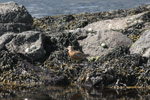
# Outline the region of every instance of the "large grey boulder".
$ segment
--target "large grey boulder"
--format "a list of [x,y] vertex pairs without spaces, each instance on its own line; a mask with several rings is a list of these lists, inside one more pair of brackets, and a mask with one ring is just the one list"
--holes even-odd
[[84,52],[85,53],[90,54],[91,57],[95,57],[105,55],[111,52],[112,52],[112,50],[120,46],[125,46],[127,47],[131,45],[132,44],[132,40],[131,40],[126,36],[119,32],[111,31],[98,31],[94,33],[88,33],[88,34],[87,38],[83,39],[84,40],[79,40],[80,45],[82,45],[82,49]]
[[150,30],[146,30],[140,37],[130,48],[130,53],[133,54],[139,54],[143,56],[144,57],[150,57]]
[[6,3],[1,3],[0,6],[0,33],[1,31],[0,35],[2,32],[11,31],[15,32],[19,32],[23,31],[28,30],[30,29],[33,22],[33,18],[32,17],[29,13],[24,6],[19,6],[17,3],[13,2],[8,2]]
[[5,44],[6,50],[7,48],[10,52],[15,53],[19,53],[25,55],[26,57],[30,57],[33,60],[35,60],[43,57],[45,53],[44,46],[43,48],[44,35],[39,32],[35,31],[25,31],[27,32],[23,32],[18,34],[13,33],[9,33],[5,34],[0,37],[0,46],[4,46]]
[[138,23],[139,23],[139,24],[144,22],[142,21],[144,20],[138,19],[146,13],[147,12],[145,12],[135,15],[124,17],[111,19],[105,20],[100,21],[96,22],[90,24],[83,28],[87,30],[90,29],[91,29],[95,31],[99,31],[112,30],[122,30],[130,26],[134,25]]

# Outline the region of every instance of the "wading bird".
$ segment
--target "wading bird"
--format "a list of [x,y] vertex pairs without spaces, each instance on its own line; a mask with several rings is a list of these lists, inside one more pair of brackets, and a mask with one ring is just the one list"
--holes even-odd
[[68,52],[70,57],[75,60],[80,60],[84,59],[90,55],[86,54],[85,54],[79,51],[73,50],[72,46],[68,46]]

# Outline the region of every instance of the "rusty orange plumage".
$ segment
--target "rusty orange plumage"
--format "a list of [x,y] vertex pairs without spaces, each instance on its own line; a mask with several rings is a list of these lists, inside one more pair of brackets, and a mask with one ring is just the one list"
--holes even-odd
[[74,51],[72,48],[72,46],[68,46],[68,52],[70,57],[75,60],[80,60],[84,59],[90,55],[86,54],[85,54],[79,51]]

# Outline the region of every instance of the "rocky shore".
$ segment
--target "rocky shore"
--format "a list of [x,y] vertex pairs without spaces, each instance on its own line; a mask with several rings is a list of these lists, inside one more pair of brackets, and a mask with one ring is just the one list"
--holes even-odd
[[[14,2],[9,2],[0,4],[0,74],[0,86],[10,88],[28,88],[49,85],[62,86],[79,85],[85,87],[91,87],[98,88],[96,87],[107,88],[144,88],[150,86],[150,40],[150,5],[146,5],[131,9],[125,10],[120,10],[107,12],[93,13],[75,14],[71,15],[49,16],[41,18],[34,18],[30,15],[25,7],[21,6]],[[73,46],[75,50],[80,50],[90,55],[86,60],[80,61],[74,61],[69,57],[67,48],[69,45]]]

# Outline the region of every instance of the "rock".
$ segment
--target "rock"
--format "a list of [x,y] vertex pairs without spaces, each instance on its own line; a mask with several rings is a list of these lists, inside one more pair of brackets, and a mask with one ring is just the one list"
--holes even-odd
[[[70,83],[70,79],[64,73],[60,72],[54,72],[48,69],[49,68],[44,68],[44,69],[39,66],[36,66],[30,63],[23,59],[22,58],[19,54],[15,53],[11,53],[5,50],[1,50],[0,53],[0,73],[1,71],[0,79],[1,85],[7,85],[9,84],[13,86],[25,87],[40,86],[41,84],[50,85],[69,85]],[[5,77],[6,76],[8,77]]]
[[[130,27],[136,26],[137,23],[141,24],[144,20],[148,22],[149,20],[149,13],[145,14],[146,9],[128,11],[124,10],[99,13],[95,14],[91,14],[69,15],[61,16],[47,17],[36,19],[34,24],[36,29],[43,30],[50,30],[44,34],[39,31],[26,31],[21,33],[21,31],[27,30],[31,28],[32,23],[32,19],[24,7],[18,6],[16,3],[12,2],[7,4],[1,4],[0,11],[0,16],[2,17],[0,20],[0,28],[1,32],[0,36],[0,81],[5,83],[10,82],[14,85],[18,84],[20,86],[25,83],[26,86],[29,86],[35,83],[39,86],[40,84],[51,85],[69,85],[72,83],[76,83],[80,85],[95,87],[127,86],[144,86],[143,84],[150,85],[149,76],[150,71],[149,70],[150,60],[146,58],[139,55],[134,54],[130,54],[129,47],[133,42],[126,36],[119,32],[119,30],[123,30]],[[68,45],[72,45],[75,50],[82,48],[83,52],[92,55],[97,60],[89,61],[80,61],[75,63],[68,55],[68,50],[66,49]],[[91,24],[84,28],[81,28],[92,22],[98,21],[103,19],[108,19],[102,21]],[[33,61],[33,63],[28,62],[28,60],[24,59],[24,56]],[[128,15],[132,15],[132,11],[138,15],[136,15],[125,17]],[[11,31],[18,32],[20,33],[15,33],[11,32],[3,33],[6,31]],[[13,16],[7,16],[8,14],[13,14]],[[146,52],[145,55],[149,55],[149,52]],[[115,17],[121,17],[119,18],[111,19]],[[149,39],[145,39],[147,43]],[[146,51],[150,50],[148,47]],[[77,30],[73,30],[73,29],[78,28]],[[8,10],[10,6],[11,10]],[[138,27],[137,30],[142,27]],[[68,31],[68,28],[72,30]],[[128,31],[129,35],[131,33]],[[63,30],[67,30],[66,32]]]
[[116,18],[112,19],[104,20],[96,22],[90,24],[85,27],[84,28],[84,29],[89,30],[89,29],[92,30],[97,31],[112,30],[122,30],[137,23],[142,23],[143,21],[139,19],[137,19],[146,13],[145,12],[135,15],[124,17],[120,18]]
[[93,57],[105,55],[112,51],[114,49],[120,46],[124,46],[127,47],[131,45],[132,43],[132,41],[126,36],[119,32],[111,31],[100,31],[93,33],[89,33],[87,38],[83,39],[84,40],[79,40],[79,44],[82,46],[82,50],[85,52],[83,53],[90,54],[91,57]]
[[15,34],[13,33],[7,33],[3,35],[0,37],[0,46],[2,50],[4,46],[12,40],[15,36]]
[[53,85],[58,86],[62,85],[67,86],[65,85],[70,85],[70,81],[71,82],[67,75],[60,73],[51,72],[47,73],[47,76],[46,75],[42,75],[47,77],[44,77],[44,79],[42,80],[45,85]]
[[[13,87],[13,85],[20,86],[27,86],[25,85],[30,84],[29,87],[35,85],[37,84],[35,83],[39,83],[40,80],[38,72],[42,72],[43,71],[39,66],[35,66],[29,63],[25,60],[21,58],[18,54],[13,53],[13,54],[5,50],[1,50],[0,53],[0,67],[1,65],[0,70],[1,74],[0,79],[1,84],[11,84]],[[7,77],[4,76],[8,75],[7,76]]]
[[[10,52],[15,53],[19,53],[24,55],[32,59],[33,60],[35,60],[43,57],[45,53],[44,46],[43,48],[44,35],[39,32],[35,31],[25,31],[27,32],[18,33],[20,34],[15,34],[15,36],[13,37],[13,35],[11,34],[12,36],[9,36],[14,38],[11,37],[11,41],[9,39],[9,38],[5,38],[8,40],[11,42],[7,43],[6,43],[6,47]],[[8,34],[1,37],[0,38],[7,36]],[[5,43],[6,41],[5,39],[3,43]]]
[[33,18],[32,17],[29,13],[24,6],[19,6],[17,3],[13,2],[8,2],[6,3],[1,3],[0,6],[0,32],[12,31],[15,32],[20,32],[31,29],[31,26],[33,22]]
[[92,31],[87,30],[80,28],[75,29],[77,30],[65,30],[64,32],[68,33],[69,32],[73,34],[74,35],[76,35],[77,40],[81,40],[85,39],[88,35],[89,32],[94,32]]
[[[118,26],[114,26],[119,23],[122,23],[121,27],[126,27],[127,25],[126,26],[127,19],[131,19],[129,18],[134,16],[131,15],[135,15],[133,20],[137,20],[136,19],[135,16],[139,16],[139,13],[141,13],[149,11],[149,5],[144,5],[133,9],[129,9],[125,10],[121,9],[115,11],[94,13],[84,13],[78,14],[66,15],[48,16],[41,18],[34,18],[33,26],[36,30],[51,31],[52,33],[55,32],[66,30],[74,30],[78,28],[84,27],[88,24],[92,24],[90,23],[101,21],[101,27],[95,25],[95,26],[92,27],[99,27],[100,29],[105,28],[107,28],[109,23],[110,23],[111,23],[113,27],[120,27],[117,25]],[[113,19],[115,18],[117,20],[110,21],[107,19]],[[119,21],[123,19],[125,18],[125,20],[121,21]],[[127,18],[126,17],[126,16],[130,16]],[[135,21],[131,21],[133,22]]]
[[8,2],[6,3],[1,3],[0,6],[0,13],[1,17],[0,22],[7,23],[12,22],[27,23],[31,23],[32,19],[30,14],[28,12],[24,6],[19,6],[17,3],[13,2]]
[[63,17],[63,21],[68,22],[75,19],[74,18],[72,15],[66,15]]
[[150,57],[150,31],[148,30],[147,29],[133,45],[132,43],[132,47],[131,45],[130,50],[131,54],[139,54],[143,56],[144,57]]
[[27,25],[26,23],[0,23],[0,36],[6,33],[3,32],[13,32],[18,33],[24,31],[30,30],[31,29],[31,25]]
[[124,87],[131,86],[140,86],[145,82],[148,86],[149,82],[148,77],[145,77],[148,75],[149,77],[149,66],[146,65],[148,61],[148,59],[139,55],[133,54],[134,55],[130,55],[129,48],[127,47],[118,47],[108,54],[99,58],[98,60],[92,63],[88,63],[87,65],[82,68],[83,73],[80,74],[77,81],[78,82],[84,86],[93,87],[107,87],[124,86]]

